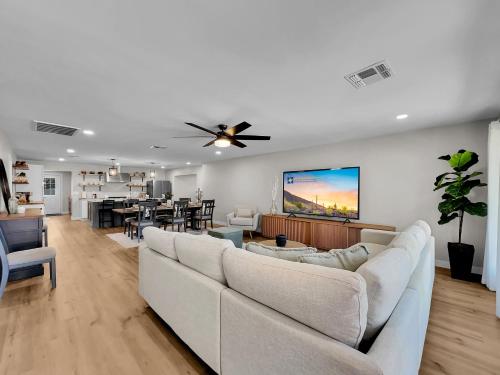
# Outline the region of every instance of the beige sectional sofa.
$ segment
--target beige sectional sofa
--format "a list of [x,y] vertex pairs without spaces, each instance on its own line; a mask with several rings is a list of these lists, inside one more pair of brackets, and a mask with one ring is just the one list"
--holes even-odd
[[231,241],[215,239],[209,236],[166,232],[153,227],[144,230],[145,240],[139,251],[139,292],[147,302],[193,351],[199,355],[218,374],[382,374],[387,375],[418,374],[428,320],[434,275],[434,240],[426,223],[420,221],[400,233],[362,230],[361,242],[387,246],[381,252],[367,261],[354,272],[312,264],[298,263],[257,254],[234,247]]

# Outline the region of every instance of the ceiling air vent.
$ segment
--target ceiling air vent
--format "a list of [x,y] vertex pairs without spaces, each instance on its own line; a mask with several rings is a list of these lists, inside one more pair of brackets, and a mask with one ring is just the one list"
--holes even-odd
[[374,83],[381,80],[389,78],[393,75],[392,70],[388,63],[385,61],[380,61],[356,72],[346,75],[345,78],[351,85],[358,89]]
[[56,134],[68,136],[73,136],[80,130],[77,128],[44,122],[34,121],[34,131],[39,132]]

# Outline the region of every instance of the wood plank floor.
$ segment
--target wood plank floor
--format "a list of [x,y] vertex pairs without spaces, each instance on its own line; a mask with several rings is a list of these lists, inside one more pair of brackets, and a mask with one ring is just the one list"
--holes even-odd
[[[84,222],[71,222],[67,216],[49,218],[49,241],[57,250],[58,288],[51,291],[48,276],[10,283],[0,303],[0,374],[12,375],[31,374],[93,374],[206,374],[211,372],[146,305],[137,293],[137,249],[123,249],[104,235],[118,230],[93,230]],[[494,317],[494,295],[481,285],[451,280],[447,272],[437,273],[429,327],[422,365],[421,374],[500,374],[500,321]]]

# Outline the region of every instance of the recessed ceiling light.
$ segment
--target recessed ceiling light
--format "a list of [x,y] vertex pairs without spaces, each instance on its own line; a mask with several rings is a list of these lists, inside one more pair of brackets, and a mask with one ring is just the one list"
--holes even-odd
[[94,131],[90,130],[83,130],[83,134],[87,135],[91,136],[89,135],[93,135],[95,134]]
[[118,166],[121,164],[117,162],[117,163],[114,164]]
[[165,169],[165,166],[161,166],[161,169]]
[[68,152],[66,153],[75,153],[75,150],[70,148],[69,147],[66,151]]
[[215,151],[216,156],[217,155],[221,155],[222,153],[222,152],[218,150],[219,151]]
[[191,165],[191,162],[187,161],[189,162],[186,162],[186,165]]
[[408,114],[400,114],[396,116],[396,119],[401,120],[408,118]]
[[57,159],[61,162],[65,161],[65,159],[61,157],[62,158]]

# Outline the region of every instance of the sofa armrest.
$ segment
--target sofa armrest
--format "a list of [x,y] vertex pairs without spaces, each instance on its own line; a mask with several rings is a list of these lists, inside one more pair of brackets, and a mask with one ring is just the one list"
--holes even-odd
[[227,213],[226,218],[227,226],[230,226],[231,224],[231,218],[232,220],[235,216],[234,212],[232,212],[228,214]]
[[366,229],[361,229],[361,242],[373,243],[383,245],[388,245],[400,232],[386,231],[382,230]]

